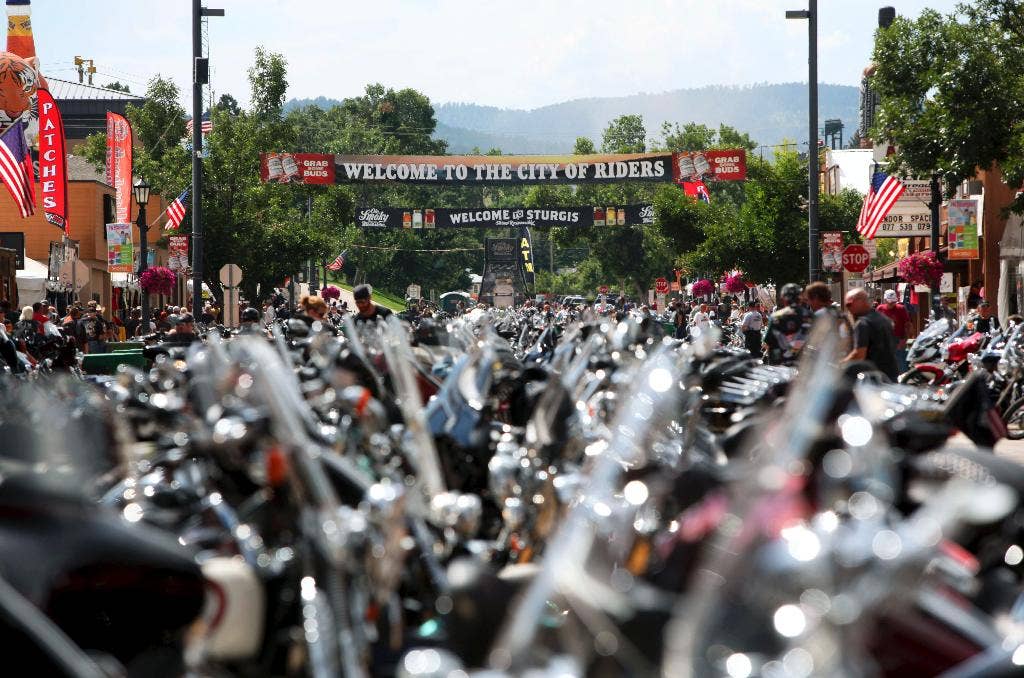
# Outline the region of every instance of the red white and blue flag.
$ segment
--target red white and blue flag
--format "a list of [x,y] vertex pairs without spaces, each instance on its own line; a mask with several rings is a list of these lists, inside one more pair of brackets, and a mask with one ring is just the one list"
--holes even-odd
[[710,204],[710,195],[707,186],[701,181],[697,181],[693,182],[682,182],[683,189],[686,195],[693,197],[697,200]]
[[190,190],[187,187],[168,207],[166,211],[168,216],[167,222],[165,225],[165,230],[177,230],[185,215],[186,210],[185,205]]
[[[201,118],[201,125],[200,130],[203,135],[209,134],[213,129],[213,122],[209,118],[209,114],[205,113]],[[194,126],[192,118],[186,122],[186,130],[188,135],[192,136]]]
[[905,185],[896,178],[881,172],[875,172],[872,179],[868,194],[865,196],[856,229],[861,236],[869,240],[873,239],[880,225],[905,190]]
[[34,174],[31,158],[25,136],[24,122],[20,120],[10,126],[0,137],[0,178],[17,203],[22,219],[34,214],[35,205]]
[[337,256],[335,260],[330,264],[328,264],[326,268],[333,271],[337,271],[342,269],[345,263],[347,250],[345,250]]

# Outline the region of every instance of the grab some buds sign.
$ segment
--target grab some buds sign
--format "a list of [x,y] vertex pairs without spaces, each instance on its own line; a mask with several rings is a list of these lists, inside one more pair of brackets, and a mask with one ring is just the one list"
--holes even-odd
[[703,152],[550,156],[383,156],[270,153],[261,154],[261,180],[284,183],[380,183],[391,182],[434,185],[559,184],[604,183],[627,181],[658,182],[741,180],[746,176],[745,153],[742,149]]

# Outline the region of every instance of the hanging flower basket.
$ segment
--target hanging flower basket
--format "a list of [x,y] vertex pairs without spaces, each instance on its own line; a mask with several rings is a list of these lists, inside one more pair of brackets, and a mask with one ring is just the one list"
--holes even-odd
[[175,289],[176,279],[176,275],[171,269],[161,266],[156,266],[151,268],[147,268],[141,275],[139,281],[141,287],[143,291],[149,294],[159,294],[167,296],[171,295]]
[[321,291],[321,295],[323,299],[328,300],[337,299],[341,297],[341,292],[339,288],[335,286],[332,285],[324,287]]
[[692,284],[691,291],[692,295],[697,297],[708,296],[714,293],[715,287],[711,281],[706,279],[700,279]]
[[742,293],[747,289],[747,285],[743,280],[741,271],[733,271],[724,277],[725,290],[732,294],[738,294]]
[[944,268],[942,262],[938,260],[934,252],[929,251],[910,255],[900,260],[897,267],[898,273],[902,279],[911,284],[932,286],[940,281]]

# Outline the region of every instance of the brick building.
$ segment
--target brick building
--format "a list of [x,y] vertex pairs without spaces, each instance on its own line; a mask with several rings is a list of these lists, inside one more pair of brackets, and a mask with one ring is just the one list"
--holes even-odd
[[[123,114],[128,104],[142,105],[144,98],[126,93],[48,77],[48,83],[62,113],[68,149],[68,217],[71,240],[78,244],[79,258],[89,270],[88,282],[79,292],[79,299],[97,299],[104,308],[110,309],[112,282],[122,285],[132,284],[134,276],[108,273],[106,261],[106,224],[114,221],[114,190],[106,181],[105,175],[79,156],[73,155],[75,149],[91,134],[106,131],[106,111]],[[7,191],[0,190],[0,247],[23,242],[26,265],[20,268],[19,277],[27,275],[25,266],[37,271],[48,265],[51,243],[63,241],[61,230],[47,223],[39,206],[35,215],[22,219]],[[147,217],[152,222],[166,207],[165,200],[153,193],[147,205]],[[33,291],[21,294],[20,305],[34,302],[39,294],[36,287],[24,287]],[[131,200],[131,221],[135,222],[139,209]],[[159,236],[159,231],[150,231],[150,240],[155,241]],[[136,226],[133,231],[136,248],[140,240]],[[166,254],[157,252],[156,262],[166,260]]]

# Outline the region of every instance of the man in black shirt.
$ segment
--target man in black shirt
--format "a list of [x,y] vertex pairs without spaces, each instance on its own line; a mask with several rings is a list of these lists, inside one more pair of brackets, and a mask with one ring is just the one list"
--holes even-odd
[[845,300],[846,308],[855,319],[853,334],[853,348],[842,362],[866,361],[872,363],[876,368],[894,382],[898,376],[898,370],[896,358],[896,342],[892,322],[872,308],[866,291],[862,288],[856,288],[847,293]]
[[391,310],[376,304],[372,300],[372,287],[367,284],[362,284],[357,286],[353,290],[353,295],[358,312],[354,318],[354,322],[374,322],[379,319],[384,320],[393,313]]
[[999,321],[997,317],[992,315],[990,303],[986,300],[982,300],[978,305],[977,310],[977,315],[974,319],[974,325],[975,331],[985,334],[990,333],[993,329],[997,330],[1000,329]]

